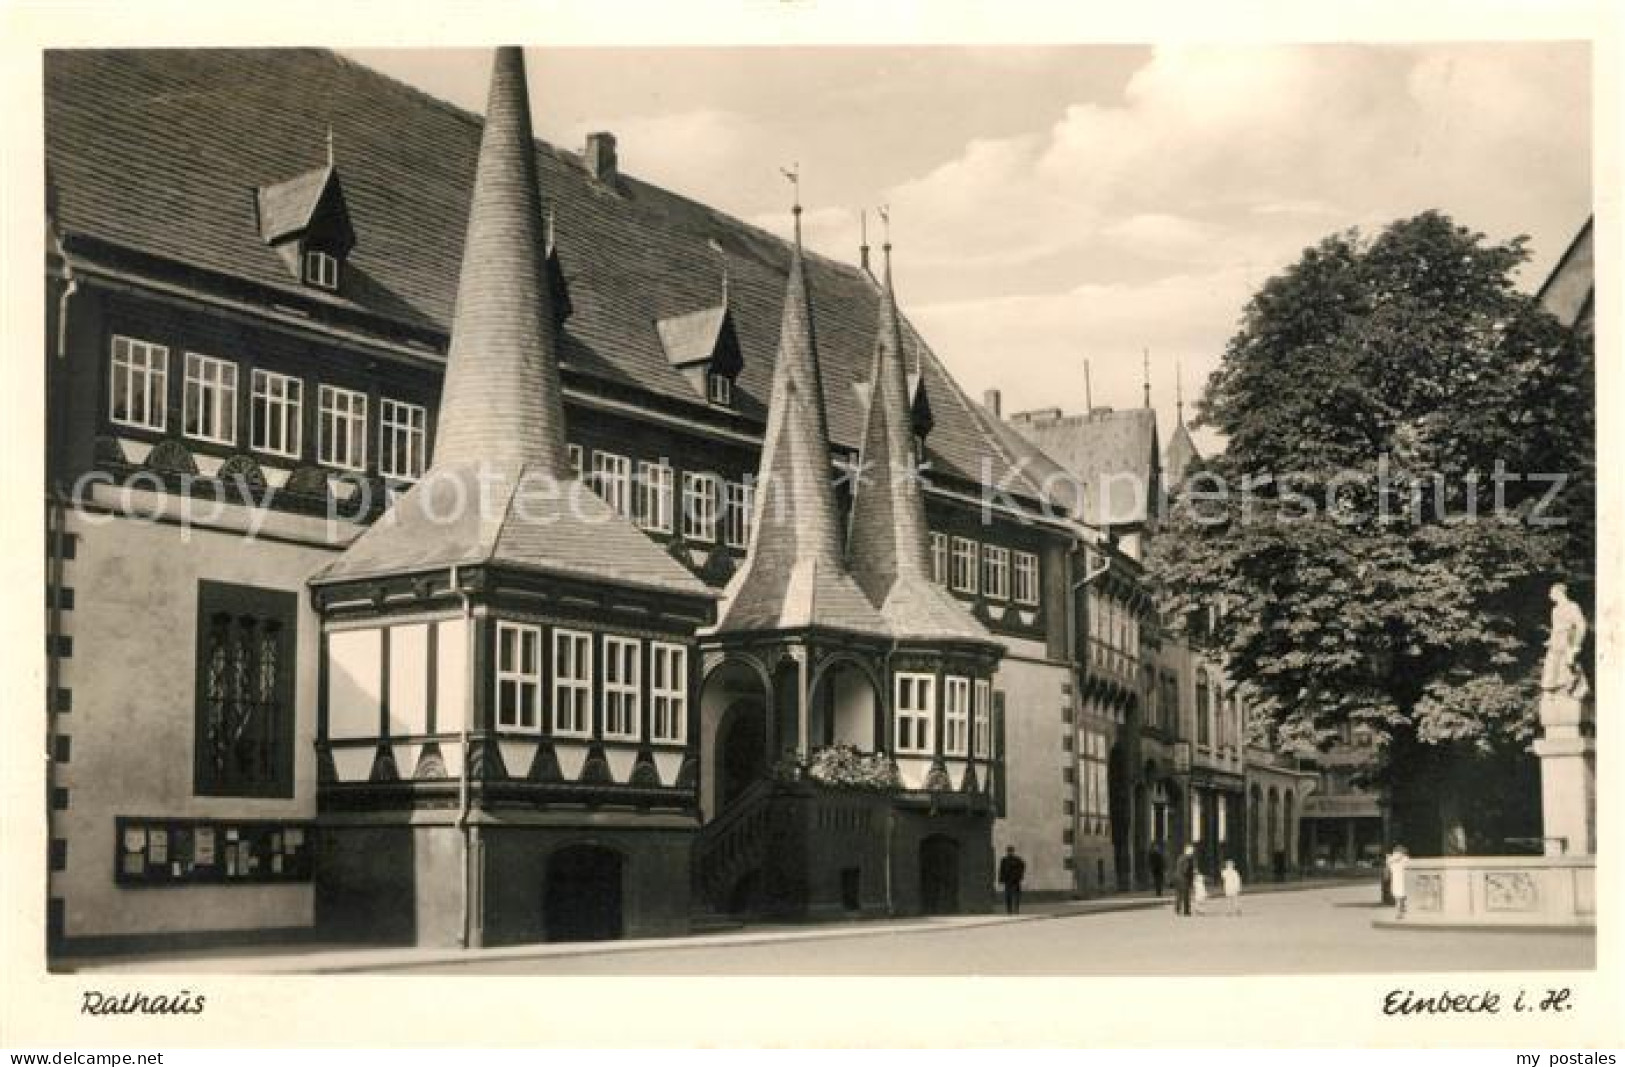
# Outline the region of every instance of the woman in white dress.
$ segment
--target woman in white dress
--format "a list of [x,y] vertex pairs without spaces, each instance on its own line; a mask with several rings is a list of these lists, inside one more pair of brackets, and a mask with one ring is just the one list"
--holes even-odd
[[1397,904],[1395,920],[1403,919],[1406,909],[1406,873],[1408,865],[1408,853],[1404,845],[1395,845],[1386,861],[1389,877],[1390,891]]

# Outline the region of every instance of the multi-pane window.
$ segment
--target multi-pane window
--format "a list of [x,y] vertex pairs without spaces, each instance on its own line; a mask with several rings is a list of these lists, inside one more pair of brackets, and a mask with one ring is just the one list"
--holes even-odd
[[593,456],[593,485],[600,496],[618,514],[629,515],[631,507],[630,460],[624,456],[597,450]]
[[1195,692],[1197,727],[1197,743],[1205,748],[1211,744],[1212,737],[1210,697],[1208,674],[1204,667],[1196,672]]
[[899,673],[896,679],[894,750],[900,754],[933,754],[933,727],[935,711],[935,677],[931,675]]
[[302,434],[302,381],[298,378],[263,370],[254,370],[251,376],[252,402],[252,445],[255,449],[282,456],[297,457],[300,453]]
[[114,336],[112,340],[110,387],[110,418],[114,423],[151,430],[164,430],[166,425],[168,349],[163,346],[122,336]]
[[685,538],[703,542],[715,542],[717,535],[718,501],[718,478],[709,473],[685,472],[683,494],[683,534]]
[[541,726],[541,630],[535,626],[499,621],[497,627],[496,681],[497,691],[497,709],[496,719],[498,728],[537,732]]
[[976,680],[974,690],[972,733],[972,755],[977,758],[992,758],[991,682],[987,680]]
[[186,436],[216,443],[229,445],[236,443],[238,369],[234,362],[188,351],[184,359],[183,431]]
[[554,630],[552,702],[553,708],[553,733],[562,736],[587,736],[591,733],[592,663],[592,639],[590,634],[559,629]]
[[930,543],[932,578],[937,584],[944,585],[948,584],[949,552],[948,535],[933,531],[930,535]]
[[1039,603],[1039,574],[1038,557],[1033,553],[1018,551],[1014,552],[1014,599],[1020,604],[1035,605]]
[[946,756],[966,756],[969,737],[971,689],[970,678],[950,676],[945,679],[944,700],[944,727],[943,750]]
[[194,744],[194,789],[198,795],[225,796],[291,797],[293,793],[294,701],[297,595],[290,592],[204,581],[198,585],[196,712]]
[[641,675],[640,666],[641,642],[635,639],[605,636],[603,652],[603,737],[636,741],[641,736],[640,707]]
[[708,398],[713,403],[724,406],[732,405],[732,380],[723,374],[711,373],[708,377]]
[[582,478],[584,467],[584,451],[582,446],[578,444],[567,444],[566,448],[568,462],[576,478]]
[[1094,780],[1094,792],[1096,800],[1095,815],[1103,821],[1109,814],[1108,769],[1107,762],[1106,739],[1100,735],[1095,735],[1095,758],[1091,765],[1091,774]]
[[751,531],[755,486],[749,482],[727,482],[726,487],[726,511],[724,525],[725,543],[731,547],[743,548],[748,546]]
[[983,593],[990,598],[1003,600],[1009,598],[1010,553],[1008,549],[986,543],[983,547]]
[[365,393],[322,384],[319,388],[318,419],[318,458],[320,463],[351,470],[363,470],[366,464],[366,440],[367,398]]
[[977,592],[978,584],[977,576],[979,554],[977,541],[956,536],[952,542],[951,579],[952,588],[957,591],[971,593]]
[[644,461],[639,464],[636,490],[637,496],[636,520],[644,528],[655,532],[670,533],[673,528],[673,501],[674,471],[668,464]]
[[304,255],[304,276],[306,283],[330,290],[335,290],[338,286],[339,263],[336,257],[326,252],[315,250],[307,250]]
[[1161,676],[1160,681],[1162,692],[1160,707],[1164,729],[1171,733],[1178,729],[1180,711],[1179,688],[1177,679],[1173,673],[1165,671]]
[[415,480],[422,475],[425,465],[426,409],[422,406],[386,398],[380,402],[380,441],[379,470],[384,476],[405,480]]
[[656,643],[651,645],[651,739],[656,742],[685,742],[687,737],[687,675],[686,648],[679,645]]

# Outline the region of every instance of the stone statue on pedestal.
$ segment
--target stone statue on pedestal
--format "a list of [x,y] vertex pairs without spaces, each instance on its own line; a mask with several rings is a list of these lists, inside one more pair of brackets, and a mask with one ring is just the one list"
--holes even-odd
[[1556,583],[1551,589],[1552,612],[1550,633],[1542,672],[1539,711],[1542,734],[1532,748],[1541,761],[1543,819],[1547,855],[1586,855],[1595,853],[1595,741],[1586,727],[1591,715],[1590,689],[1580,657],[1588,627],[1582,611],[1568,596],[1564,583]]
[[1553,605],[1549,635],[1541,682],[1540,718],[1543,726],[1578,724],[1582,704],[1589,694],[1589,687],[1580,658],[1588,626],[1582,611],[1568,595],[1566,585],[1560,582],[1552,586],[1549,596]]

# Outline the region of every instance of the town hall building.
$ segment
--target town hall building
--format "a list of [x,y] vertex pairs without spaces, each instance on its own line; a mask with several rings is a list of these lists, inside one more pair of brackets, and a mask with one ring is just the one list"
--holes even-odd
[[49,934],[60,949],[304,936],[462,946],[681,933],[717,920],[952,913],[991,907],[994,854],[1014,845],[1028,860],[1030,890],[1071,896],[1080,864],[1076,664],[1069,627],[1088,530],[1034,476],[1030,451],[960,390],[898,307],[890,246],[849,266],[804,251],[797,232],[776,236],[620,172],[613,136],[594,133],[580,155],[534,140],[522,53],[498,50],[483,120],[322,50],[61,52],[46,55],[47,263]]

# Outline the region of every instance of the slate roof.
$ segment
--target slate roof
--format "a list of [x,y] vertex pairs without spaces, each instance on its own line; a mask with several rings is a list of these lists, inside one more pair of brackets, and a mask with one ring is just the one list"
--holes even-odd
[[754,517],[746,559],[727,588],[719,614],[718,633],[792,630],[815,627],[884,636],[888,628],[846,568],[833,490],[817,341],[799,241],[795,247],[785,294],[775,378],[758,480]]
[[854,579],[878,609],[894,635],[901,638],[991,640],[988,631],[945,589],[932,580],[928,528],[913,443],[913,398],[905,365],[902,335],[893,285],[888,244],[869,389],[869,403],[847,540],[847,556]]
[[1082,483],[1087,497],[1083,520],[1098,526],[1133,525],[1148,521],[1154,497],[1160,492],[1161,468],[1154,408],[1136,408],[1120,410],[1098,409],[1086,414],[1064,416],[1057,410],[1016,414],[1009,419],[1010,426]]
[[1163,465],[1164,478],[1169,487],[1177,486],[1182,483],[1192,464],[1201,460],[1201,455],[1186,425],[1181,421],[1177,426],[1172,438],[1164,454]]
[[1594,219],[1588,217],[1537,293],[1537,298],[1550,313],[1565,325],[1572,327],[1594,315]]
[[683,366],[709,360],[715,351],[722,328],[727,318],[727,309],[721,305],[658,321],[657,328],[667,357],[673,366]]
[[565,451],[563,397],[556,355],[556,328],[547,279],[542,215],[535,176],[524,66],[519,48],[497,49],[464,251],[433,460],[423,479],[314,579],[319,583],[477,563],[489,563],[705,597],[713,595],[701,582],[575,477]]
[[333,167],[324,165],[281,182],[269,184],[257,190],[260,225],[264,240],[273,243],[285,237],[308,228],[330,182],[335,181],[336,173]]
[[1086,514],[1086,487],[1080,478],[1067,470],[1011,426],[982,405],[973,403],[977,415],[988,432],[997,437],[1004,449],[1012,456],[1025,480],[1034,485],[1033,494],[1051,501],[1056,515],[1080,518]]
[[[188,284],[204,287],[237,279],[259,286],[279,301],[352,312],[444,336],[450,329],[482,120],[327,51],[306,49],[50,51],[44,57],[47,166],[57,225],[71,254],[97,255],[83,237],[189,268]],[[703,411],[705,402],[669,360],[656,323],[716,304],[714,264],[720,247],[730,269],[731,313],[745,364],[735,383],[735,408],[749,419],[766,416],[790,248],[785,241],[721,212],[621,173],[611,184],[591,177],[576,154],[536,141],[533,159],[545,206],[555,213],[557,244],[573,311],[557,341],[569,380],[619,395],[643,391]],[[255,190],[322,163],[330,126],[356,244],[346,263],[342,292],[330,294],[299,285],[255,225]],[[851,386],[866,377],[879,295],[866,271],[809,254],[806,279],[814,295],[830,439],[847,450],[859,447],[865,414]],[[1010,459],[993,445],[959,389],[922,342],[918,353],[935,422],[927,446],[933,471],[977,483],[985,455],[1003,478]],[[759,181],[778,180],[765,164]]]
[[716,594],[577,479],[555,482],[533,464],[459,462],[437,465],[355,540],[343,554],[311,579],[314,585],[441,570],[454,566],[490,565],[714,600]]

